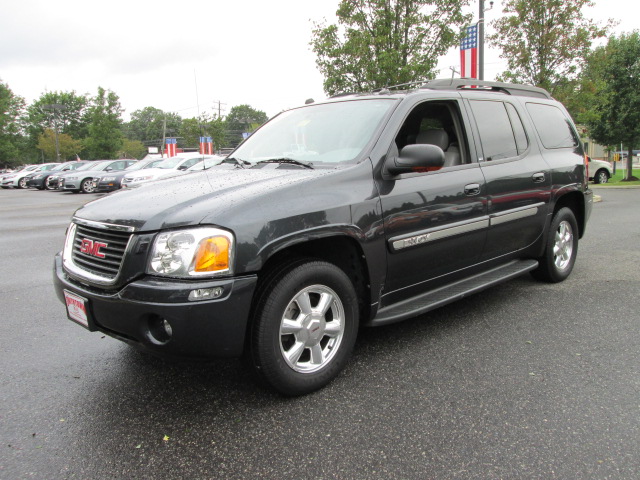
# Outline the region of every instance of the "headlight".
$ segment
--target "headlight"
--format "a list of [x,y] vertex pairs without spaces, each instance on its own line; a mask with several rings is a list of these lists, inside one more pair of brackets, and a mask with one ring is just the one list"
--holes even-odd
[[155,178],[151,175],[147,175],[149,176],[135,177],[130,180],[133,182],[138,182],[147,180]]
[[107,182],[109,181],[113,181],[117,178],[113,176],[106,176],[108,177],[97,178],[93,179],[98,182],[103,181]]
[[72,181],[74,181],[78,179],[78,177],[76,176],[68,176],[70,177],[65,177],[65,180]]
[[172,231],[158,234],[153,245],[147,273],[173,277],[186,277],[213,276],[232,273],[232,266],[234,250],[234,239],[230,232],[211,227],[189,229]]

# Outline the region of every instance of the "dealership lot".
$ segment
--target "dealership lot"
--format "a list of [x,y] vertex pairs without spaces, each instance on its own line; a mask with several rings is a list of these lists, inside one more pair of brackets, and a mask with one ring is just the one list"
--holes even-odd
[[566,282],[554,285],[538,283],[525,276],[408,322],[361,331],[352,360],[340,377],[321,392],[289,400],[256,386],[240,361],[230,360],[202,364],[172,363],[148,357],[108,337],[86,331],[66,318],[64,306],[56,299],[51,283],[53,255],[62,248],[65,229],[75,207],[100,196],[29,190],[0,190],[0,244],[2,248],[0,366],[0,478],[337,478],[341,479],[508,478],[636,478],[640,473],[640,321],[637,302],[640,289],[640,189],[596,189],[603,201],[595,205],[573,274]]

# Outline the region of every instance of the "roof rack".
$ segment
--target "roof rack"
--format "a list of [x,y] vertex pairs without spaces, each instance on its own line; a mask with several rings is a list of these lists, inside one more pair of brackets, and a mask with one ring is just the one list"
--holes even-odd
[[478,91],[482,92],[490,91],[503,93],[511,95],[515,95],[542,98],[552,99],[551,95],[544,89],[528,85],[513,84],[507,83],[480,80],[469,78],[461,78],[459,79],[437,79],[428,81],[422,85],[421,89],[448,90],[456,89],[454,90]]

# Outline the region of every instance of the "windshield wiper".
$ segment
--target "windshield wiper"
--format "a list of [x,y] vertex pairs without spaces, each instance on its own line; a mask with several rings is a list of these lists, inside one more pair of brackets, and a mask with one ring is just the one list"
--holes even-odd
[[314,168],[311,162],[306,162],[285,157],[280,158],[276,158],[258,161],[257,164],[274,163],[299,165],[310,169],[314,169]]
[[250,163],[234,157],[227,157],[219,164],[230,163],[235,163],[244,169],[246,165]]

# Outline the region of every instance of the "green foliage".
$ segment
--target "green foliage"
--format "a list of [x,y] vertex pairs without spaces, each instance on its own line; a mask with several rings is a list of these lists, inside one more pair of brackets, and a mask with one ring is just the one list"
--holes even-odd
[[204,136],[212,137],[215,151],[226,146],[227,127],[226,122],[219,118],[215,118],[206,114],[202,114],[199,119],[195,118],[187,119],[183,119],[180,135],[182,141],[182,145],[188,147],[199,147],[199,137]]
[[364,91],[399,84],[433,78],[438,57],[446,53],[449,48],[457,44],[459,37],[458,31],[471,20],[471,16],[462,14],[462,7],[468,4],[469,0],[342,0],[336,13],[338,20],[338,25],[315,24],[311,46],[317,57],[316,63],[324,78],[324,90],[329,95],[352,91]]
[[597,93],[591,99],[591,108],[588,124],[592,138],[603,145],[615,145],[624,144],[628,150],[627,163],[627,176],[624,180],[634,180],[632,173],[632,150],[640,144],[640,33],[636,31],[628,34],[623,34],[618,37],[611,37],[605,47],[601,47],[592,54],[588,70],[598,87]]
[[118,154],[121,150],[123,145],[122,124],[121,116],[122,110],[118,96],[113,92],[98,86],[98,94],[92,100],[88,115],[89,121],[88,132],[88,136],[84,141],[86,156],[91,159],[104,159],[117,158]]
[[138,140],[131,140],[127,138],[124,138],[122,148],[118,154],[118,158],[129,158],[142,159],[146,154],[148,150],[142,142]]
[[[79,140],[75,140],[69,135],[62,133],[58,133],[58,141],[60,156],[60,161],[64,161],[77,158],[76,157],[82,149],[82,142]],[[50,129],[46,129],[39,137],[37,147],[42,151],[44,159],[48,161],[58,161],[56,155],[56,135],[54,130]]]
[[134,111],[131,115],[131,120],[126,124],[124,129],[126,137],[132,140],[138,140],[147,145],[161,146],[164,132],[169,137],[179,135],[182,121],[181,117],[175,113],[165,112],[160,109],[149,106],[139,110]]
[[487,36],[488,43],[502,50],[501,58],[506,59],[508,68],[501,76],[500,80],[529,84],[545,88],[555,95],[557,90],[567,96],[571,94],[571,86],[566,87],[570,82],[574,81],[583,66],[593,40],[604,37],[612,24],[611,20],[604,28],[586,18],[582,12],[585,7],[592,7],[594,3],[590,0],[507,0],[504,4],[503,11],[504,15],[490,23],[495,30],[494,34]]
[[8,86],[8,85],[0,81],[0,165],[19,165],[20,161],[21,126],[20,121],[20,116],[25,106],[25,102],[23,98],[15,95]]
[[268,120],[268,118],[265,112],[254,109],[250,106],[246,104],[232,107],[226,118],[226,124],[228,135],[228,143],[233,146],[238,144],[243,140],[242,133],[251,133]]

